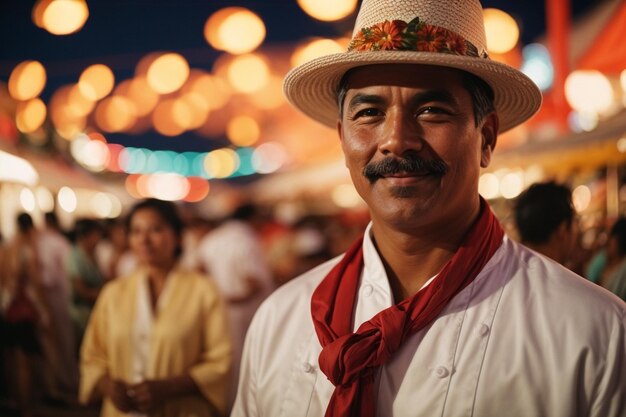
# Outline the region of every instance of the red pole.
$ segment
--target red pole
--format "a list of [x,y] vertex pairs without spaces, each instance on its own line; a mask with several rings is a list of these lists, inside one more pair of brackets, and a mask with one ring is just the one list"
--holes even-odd
[[554,81],[551,94],[554,105],[556,121],[560,131],[564,133],[569,130],[567,120],[570,109],[565,97],[565,91],[564,86],[566,77],[569,73],[570,28],[571,15],[570,0],[546,0],[547,43],[550,50],[554,68]]

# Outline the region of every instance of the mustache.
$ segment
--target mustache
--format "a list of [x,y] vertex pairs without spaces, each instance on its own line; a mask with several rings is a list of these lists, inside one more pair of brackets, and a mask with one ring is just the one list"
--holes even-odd
[[431,175],[442,176],[446,174],[448,170],[448,166],[442,160],[429,159],[425,159],[417,155],[409,154],[402,158],[388,157],[376,162],[371,162],[364,167],[363,171],[363,175],[372,183],[381,178],[391,175],[402,173],[420,175]]

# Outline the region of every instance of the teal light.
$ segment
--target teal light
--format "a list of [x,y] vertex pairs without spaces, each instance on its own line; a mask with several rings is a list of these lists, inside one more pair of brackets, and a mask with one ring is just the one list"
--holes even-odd
[[156,152],[147,151],[148,156],[147,159],[146,163],[145,168],[142,173],[149,174],[155,173],[159,171],[159,166],[160,164]]
[[212,177],[208,175],[208,174],[204,168],[204,161],[208,153],[198,153],[194,158],[192,165],[192,176],[201,177],[207,179],[211,179]]
[[127,172],[132,173],[141,173],[145,172],[147,161],[149,156],[147,150],[139,148],[127,148],[130,152],[129,164]]
[[239,158],[239,167],[235,173],[231,176],[243,176],[255,174],[255,170],[252,161],[252,157],[254,152],[254,148],[246,147],[241,148],[237,148],[236,152]]
[[165,173],[169,173],[173,172],[173,161],[168,151],[155,151],[154,153],[158,161],[158,172]]
[[191,168],[191,164],[193,161],[193,159],[189,160],[184,152],[183,154],[177,154],[173,159],[173,171],[183,176],[192,176],[193,174]]

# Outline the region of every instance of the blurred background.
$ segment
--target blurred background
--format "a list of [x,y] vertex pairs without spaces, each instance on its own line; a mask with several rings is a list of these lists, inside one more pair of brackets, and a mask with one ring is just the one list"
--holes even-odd
[[[46,211],[55,211],[64,227],[69,228],[78,217],[117,218],[137,199],[150,196],[175,201],[188,212],[216,219],[229,214],[244,198],[262,206],[276,218],[288,224],[310,214],[336,214],[362,216],[365,209],[350,182],[335,132],[307,119],[289,106],[282,95],[281,80],[289,68],[321,55],[346,50],[358,6],[357,0],[266,0],[262,1],[134,0],[85,1],[79,0],[1,1],[0,7],[0,231],[7,240],[15,233],[14,214],[25,210],[40,224]],[[544,93],[544,107],[531,121],[500,136],[493,163],[481,176],[481,191],[505,221],[511,213],[507,203],[533,182],[551,179],[568,183],[574,191],[574,202],[587,230],[623,212],[626,199],[623,164],[626,159],[626,47],[621,36],[626,25],[626,2],[619,0],[483,1],[491,57],[521,69],[534,80]]]
[[[76,404],[78,349],[83,328],[71,313],[77,298],[77,283],[86,272],[97,275],[97,292],[105,282],[127,275],[138,265],[126,238],[124,219],[130,207],[147,196],[175,202],[185,222],[182,265],[212,274],[230,307],[243,305],[228,298],[235,272],[244,265],[263,276],[240,275],[242,280],[256,279],[247,301],[251,312],[272,289],[345,250],[370,220],[367,209],[351,183],[335,130],[313,122],[289,106],[282,94],[282,79],[289,69],[321,55],[347,50],[358,6],[358,0],[101,0],[1,0],[0,5],[0,312],[0,325],[13,297],[14,275],[5,266],[19,258],[21,269],[30,269],[29,286],[38,290],[39,319],[30,328],[42,352],[22,352],[7,344],[7,326],[0,334],[0,415],[81,416],[98,415],[98,407],[84,408]],[[565,265],[602,286],[608,286],[610,227],[620,217],[626,227],[626,94],[626,0],[491,0],[483,2],[489,55],[526,73],[544,93],[542,109],[528,122],[500,136],[490,167],[481,173],[479,192],[488,200],[511,237],[520,239],[514,223],[516,198],[533,183],[553,181],[570,189],[576,213],[572,235],[576,242]],[[89,270],[75,274],[71,252],[80,249],[87,253]],[[42,259],[27,263],[13,253],[37,246]],[[615,262],[626,262],[626,248]],[[240,329],[239,347],[246,329],[245,322]],[[227,271],[220,282],[218,271]]]

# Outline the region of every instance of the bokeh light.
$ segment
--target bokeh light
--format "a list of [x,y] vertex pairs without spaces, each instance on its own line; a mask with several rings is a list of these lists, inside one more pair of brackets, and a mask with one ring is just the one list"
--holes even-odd
[[207,73],[199,72],[195,72],[193,79],[182,89],[186,93],[195,93],[205,101],[208,106],[209,110],[216,110],[224,107],[228,102],[231,96],[231,91],[227,83],[223,80]]
[[176,174],[170,173],[164,173],[162,174],[154,174],[147,176],[147,186],[149,194],[153,197],[162,200],[173,201],[182,200],[189,192],[190,186],[189,182],[186,178]]
[[592,195],[590,189],[585,185],[579,185],[573,190],[572,195],[572,202],[577,212],[580,213],[587,209],[591,202]]
[[614,93],[610,82],[605,75],[598,71],[592,70],[579,70],[571,72],[565,81],[565,94],[568,102],[572,108],[581,112],[592,113],[601,113],[610,108],[613,103],[614,97]]
[[160,96],[150,87],[145,77],[140,77],[135,78],[124,81],[117,86],[114,94],[128,98],[134,105],[138,117],[142,117],[151,113],[157,104]]
[[479,183],[479,194],[483,196],[486,199],[493,199],[497,198],[500,194],[500,186],[498,177],[492,173],[485,173],[480,176]]
[[41,127],[45,120],[47,112],[45,104],[37,97],[26,102],[18,103],[16,110],[16,125],[19,130],[24,133],[32,133]]
[[266,110],[274,110],[285,104],[285,98],[282,91],[282,78],[277,76],[272,75],[263,88],[248,96],[248,99],[258,108]]
[[54,197],[50,190],[43,186],[38,186],[35,191],[35,195],[37,203],[41,211],[45,212],[49,212],[53,211],[54,207]]
[[543,91],[547,90],[552,86],[554,78],[554,70],[549,52],[547,48],[541,44],[537,43],[527,44],[522,50],[523,60],[521,71],[525,74]]
[[20,203],[23,209],[27,212],[31,213],[35,210],[36,206],[36,202],[35,197],[31,189],[26,188],[22,188],[20,192]]
[[89,10],[85,0],[52,0],[45,8],[41,16],[41,23],[44,28],[51,33],[57,35],[65,35],[73,33],[81,29],[84,25],[89,15]]
[[24,159],[7,152],[0,150],[0,182],[13,182],[33,186],[39,181],[39,175],[31,163]]
[[254,152],[252,158],[252,162],[256,172],[263,174],[269,174],[277,171],[287,162],[288,156],[284,146],[276,142],[268,142],[259,146]]
[[181,88],[189,76],[189,66],[184,57],[176,53],[168,53],[162,55],[154,60],[148,69],[147,74],[147,81],[151,88],[158,93],[163,94],[171,93]]
[[511,199],[517,197],[523,190],[524,185],[523,178],[523,174],[519,172],[510,172],[503,176],[500,182],[500,193],[503,197],[507,199]]
[[228,123],[226,132],[229,139],[234,145],[245,147],[245,146],[249,146],[257,142],[260,136],[260,128],[258,123],[254,118],[247,116],[238,116],[231,119]]
[[[176,108],[177,100],[172,98],[160,102],[155,109],[152,115],[152,122],[156,131],[165,136],[177,136],[183,133],[186,129],[191,120],[190,116],[184,114],[184,110],[177,110]],[[177,108],[181,108],[180,103]]]
[[357,0],[297,0],[299,6],[310,16],[318,20],[325,21],[334,21],[339,20],[353,13],[357,4]]
[[218,11],[209,17],[205,24],[204,31],[205,38],[210,45],[216,49],[223,50],[232,54],[239,54],[248,53],[256,49],[264,40],[266,33],[265,25],[259,16],[247,9],[239,7],[230,7]]
[[105,97],[112,91],[115,81],[114,75],[110,68],[103,64],[94,64],[85,69],[81,74],[79,78],[78,86],[84,97],[93,101],[99,100]]
[[14,99],[24,101],[37,97],[41,92],[45,86],[46,82],[46,73],[45,69],[41,63],[37,61],[24,61],[17,65],[12,71],[10,75],[8,85],[9,93]]
[[121,132],[132,128],[137,119],[134,105],[130,100],[123,96],[111,96],[100,102],[96,109],[95,118],[97,125],[103,130],[107,132]]
[[493,8],[488,8],[483,10],[487,45],[488,51],[499,54],[503,54],[511,50],[516,46],[519,39],[519,29],[515,20],[508,14],[501,10]]
[[227,79],[231,86],[237,91],[243,93],[253,93],[263,88],[268,83],[270,74],[269,68],[266,61],[261,56],[254,54],[248,54],[235,57],[229,64],[227,70]]
[[57,195],[57,202],[60,208],[69,213],[73,213],[77,207],[77,200],[76,193],[70,187],[64,186],[59,191]]
[[345,51],[342,45],[331,39],[314,39],[303,45],[297,47],[291,57],[291,63],[293,67],[298,66],[319,57],[335,53],[341,53]]
[[206,179],[199,177],[189,177],[187,179],[190,186],[188,194],[182,199],[187,202],[197,202],[201,201],[206,198],[209,193],[210,189],[210,184]]
[[206,172],[210,178],[226,178],[233,174],[239,168],[239,157],[235,151],[231,149],[224,148],[209,152],[206,156],[204,162],[204,167]]

